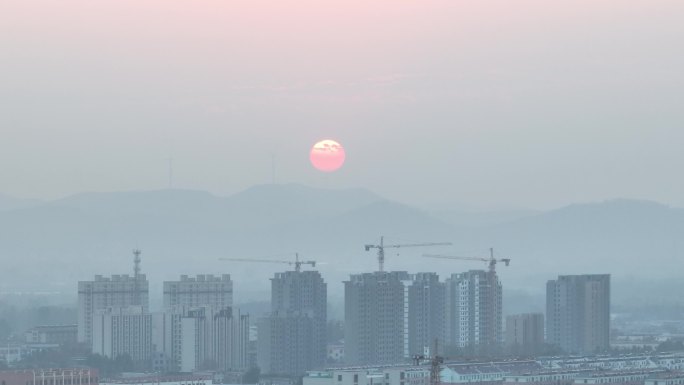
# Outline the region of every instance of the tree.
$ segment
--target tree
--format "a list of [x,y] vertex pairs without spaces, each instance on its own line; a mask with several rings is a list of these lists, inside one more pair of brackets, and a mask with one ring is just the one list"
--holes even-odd
[[68,353],[63,351],[60,349],[47,349],[32,353],[31,355],[24,357],[21,361],[16,364],[17,367],[22,368],[35,368],[58,367],[66,367],[71,366],[71,357]]
[[259,382],[260,373],[260,369],[257,367],[256,367],[249,369],[243,376],[243,381],[241,381],[245,384],[255,384]]
[[3,319],[0,319],[0,341],[4,341],[8,339],[11,336],[12,332],[12,328],[9,322],[5,318],[1,318]]
[[669,339],[657,345],[656,351],[661,352],[679,351],[684,350],[684,341],[680,339]]
[[86,360],[87,366],[97,368],[103,377],[109,377],[120,374],[120,373],[134,370],[134,363],[129,355],[120,355],[113,359],[97,354],[90,354]]

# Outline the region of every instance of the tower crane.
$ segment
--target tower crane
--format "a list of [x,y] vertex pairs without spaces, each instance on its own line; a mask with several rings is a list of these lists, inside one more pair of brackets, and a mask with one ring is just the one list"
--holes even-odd
[[451,242],[425,243],[404,244],[384,245],[384,236],[380,236],[380,242],[378,245],[366,244],[364,247],[366,252],[372,249],[378,249],[377,254],[378,255],[379,269],[380,272],[384,271],[385,249],[388,248],[418,247],[423,246],[434,246],[451,245]]
[[445,259],[468,260],[484,261],[488,263],[489,270],[491,273],[495,273],[496,265],[499,262],[503,262],[507,266],[509,266],[511,259],[507,258],[503,258],[499,259],[494,258],[494,252],[493,248],[490,248],[490,258],[482,257],[471,257],[451,256],[432,254],[423,254],[423,257]]
[[430,385],[440,385],[441,381],[441,366],[444,362],[445,358],[438,354],[438,339],[434,339],[434,351],[432,356],[426,356],[425,354],[419,355],[414,355],[413,358],[414,364],[417,366],[425,362],[429,363],[431,367],[430,372]]
[[295,265],[295,272],[301,272],[301,265],[310,265],[315,268],[317,262],[312,260],[306,261],[300,261],[298,253],[295,253],[295,261],[287,260],[282,260],[260,259],[234,258],[219,258],[219,260],[224,261],[250,262],[267,263],[278,263],[282,264]]

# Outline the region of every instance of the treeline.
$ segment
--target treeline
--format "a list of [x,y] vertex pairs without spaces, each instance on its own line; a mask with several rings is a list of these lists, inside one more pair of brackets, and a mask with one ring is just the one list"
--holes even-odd
[[76,345],[54,349],[49,349],[35,352],[18,362],[13,364],[12,367],[18,369],[33,369],[63,367],[89,367],[97,369],[101,377],[114,377],[123,372],[129,372],[137,370],[130,356],[126,355],[121,355],[114,358],[109,358],[96,354],[92,354],[84,345]]
[[17,340],[22,340],[25,331],[35,326],[44,325],[54,325],[77,324],[77,312],[76,308],[63,307],[50,305],[30,307],[22,307],[15,305],[0,302],[0,341]]

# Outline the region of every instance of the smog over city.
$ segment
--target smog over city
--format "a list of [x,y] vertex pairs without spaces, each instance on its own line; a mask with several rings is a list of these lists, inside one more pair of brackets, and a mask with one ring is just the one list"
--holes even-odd
[[684,1],[536,1],[261,1],[6,0],[0,4],[0,379],[2,385],[227,384],[294,385],[472,385],[684,384],[684,150]]

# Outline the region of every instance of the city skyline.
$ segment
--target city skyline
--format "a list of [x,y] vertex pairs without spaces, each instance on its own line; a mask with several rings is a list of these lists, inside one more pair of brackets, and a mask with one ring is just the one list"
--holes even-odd
[[0,385],[684,385],[684,178],[680,178],[684,138],[684,0],[425,0],[420,2],[283,0],[6,0],[0,6]]
[[[483,377],[478,377],[476,382],[499,379],[503,376],[528,376],[542,370],[541,362],[550,358],[479,362],[482,356],[497,360],[526,351],[525,356],[536,356],[541,352],[554,352],[559,363],[580,359],[576,354],[612,354],[611,344],[616,341],[611,335],[610,275],[560,275],[547,283],[546,337],[543,344],[539,344],[540,320],[531,321],[532,314],[513,315],[507,318],[507,335],[513,335],[512,340],[503,338],[502,285],[495,273],[495,261],[507,262],[490,255],[489,270],[472,270],[440,280],[436,273],[383,272],[352,274],[345,283],[344,369],[325,369],[327,362],[301,365],[298,360],[313,357],[303,352],[318,344],[315,339],[325,322],[327,288],[319,273],[314,270],[301,270],[301,264],[316,263],[297,259],[293,270],[274,274],[272,280],[271,314],[257,322],[253,340],[248,316],[232,305],[236,292],[229,275],[203,274],[195,276],[182,275],[179,280],[165,282],[163,293],[165,309],[161,312],[148,312],[148,283],[140,265],[142,251],[135,249],[133,253],[133,275],[96,276],[94,281],[79,283],[79,319],[86,313],[93,313],[94,333],[92,352],[113,359],[123,355],[130,358],[138,370],[153,370],[159,373],[189,372],[214,368],[229,373],[245,373],[257,363],[262,370],[272,365],[261,358],[253,359],[252,341],[257,341],[257,357],[261,357],[263,341],[271,345],[277,340],[287,341],[269,360],[283,360],[275,371],[266,369],[261,374],[295,379],[304,374],[304,381],[315,381],[321,371],[339,370],[355,372],[355,367],[372,368],[376,365],[383,370],[420,370],[420,360],[443,351],[469,361],[465,364],[457,360],[440,364],[440,376],[444,379],[472,375],[472,368],[462,365],[482,365]],[[637,374],[645,379],[660,375],[667,363],[659,358],[656,364],[637,372],[627,367],[609,374],[617,381]],[[41,333],[55,333],[52,338],[64,338],[64,327],[45,327]],[[555,374],[546,371],[544,375],[567,375],[559,366]],[[434,339],[441,350],[434,352],[429,342]],[[316,327],[316,317],[322,310],[323,323]],[[526,373],[510,371],[518,366]],[[33,330],[27,338],[37,338]],[[643,360],[632,355],[628,360]],[[327,336],[327,345],[335,342]],[[83,334],[79,325],[78,339]],[[600,365],[590,370],[602,370]]]

